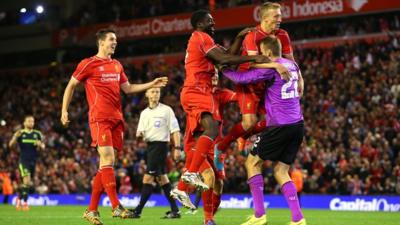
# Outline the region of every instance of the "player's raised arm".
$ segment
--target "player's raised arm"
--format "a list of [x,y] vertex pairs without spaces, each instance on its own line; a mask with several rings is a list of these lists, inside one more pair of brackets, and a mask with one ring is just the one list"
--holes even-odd
[[11,148],[15,146],[17,142],[18,137],[21,135],[22,131],[23,130],[19,130],[15,132],[12,137],[10,141],[9,142],[9,147]]
[[218,48],[213,48],[207,53],[207,57],[213,60],[215,63],[219,64],[230,65],[234,65],[248,62],[261,63],[265,63],[270,61],[271,60],[267,57],[262,55],[250,56],[243,56],[233,55],[226,53],[222,51]]
[[70,81],[69,81],[67,86],[64,92],[62,105],[61,116],[61,123],[65,126],[67,126],[70,121],[69,122],[68,114],[68,110],[73,94],[76,87],[79,83],[79,82],[75,77],[71,77]]
[[234,41],[231,46],[227,51],[228,54],[234,55],[238,55],[240,52],[240,51],[242,44],[243,40],[248,33],[253,31],[256,29],[253,27],[249,27],[251,28],[246,28],[240,31],[235,38]]
[[166,86],[166,85],[168,82],[168,77],[159,77],[150,82],[142,84],[130,84],[129,82],[125,82],[121,84],[121,88],[125,94],[128,94],[141,92],[146,90],[150,88],[158,88]]

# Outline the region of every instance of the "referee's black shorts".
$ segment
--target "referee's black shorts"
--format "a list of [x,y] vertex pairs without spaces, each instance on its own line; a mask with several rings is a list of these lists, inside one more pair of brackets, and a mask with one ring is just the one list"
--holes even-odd
[[155,141],[153,142],[147,142],[146,159],[146,164],[147,166],[146,173],[150,175],[155,176],[161,175],[166,173],[166,165],[168,150],[169,152],[168,142],[163,142]]
[[253,146],[250,154],[257,155],[264,160],[279,161],[289,165],[293,163],[296,157],[298,151],[303,139],[304,135],[304,123],[305,122],[301,121],[296,123],[280,126],[268,127],[258,136],[256,141]]

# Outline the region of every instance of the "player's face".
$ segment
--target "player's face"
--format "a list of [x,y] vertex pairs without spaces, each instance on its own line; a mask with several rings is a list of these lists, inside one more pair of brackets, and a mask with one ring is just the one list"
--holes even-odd
[[146,91],[146,97],[148,98],[149,102],[158,103],[160,99],[160,88],[151,88]]
[[27,129],[33,129],[34,125],[34,118],[32,117],[27,117],[26,119],[25,117],[24,123],[24,127]]
[[202,22],[203,26],[203,30],[206,34],[207,33],[212,36],[213,35],[214,35],[215,30],[214,25],[215,27],[215,23],[213,17],[212,18],[211,14],[207,14]]
[[265,46],[265,45],[262,44],[261,43],[260,48],[262,55],[264,55],[270,57],[272,56],[272,51]]
[[269,9],[263,19],[267,26],[269,28],[273,31],[275,31],[279,29],[282,21],[282,16],[281,11],[278,7],[278,9]]
[[115,51],[117,44],[117,39],[115,34],[113,33],[107,33],[105,38],[104,40],[100,40],[100,48],[104,50],[108,55],[113,55]]

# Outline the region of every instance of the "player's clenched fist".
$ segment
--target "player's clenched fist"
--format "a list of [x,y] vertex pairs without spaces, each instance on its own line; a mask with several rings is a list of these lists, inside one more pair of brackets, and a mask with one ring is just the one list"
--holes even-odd
[[61,117],[61,119],[60,119],[63,126],[68,126],[69,122],[70,122],[68,118],[68,112],[62,112]]

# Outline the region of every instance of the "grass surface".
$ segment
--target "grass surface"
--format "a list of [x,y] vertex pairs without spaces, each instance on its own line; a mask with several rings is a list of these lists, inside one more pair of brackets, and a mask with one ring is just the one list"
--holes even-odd
[[[70,225],[89,224],[87,221],[81,218],[82,214],[86,207],[76,206],[43,206],[31,207],[30,211],[16,211],[14,207],[10,206],[0,206],[0,225]],[[400,213],[392,212],[345,212],[333,211],[311,210],[304,210],[304,214],[307,220],[307,225],[400,225]],[[105,225],[121,225],[125,224],[156,225],[201,225],[203,217],[201,209],[196,215],[186,215],[184,210],[183,210],[181,219],[167,220],[160,219],[168,209],[159,207],[155,208],[144,208],[141,219],[131,219],[123,220],[115,218],[111,218],[111,208],[101,207],[99,210],[103,221]],[[238,225],[245,221],[248,215],[252,213],[252,210],[230,209],[221,209],[216,216],[215,220],[218,225]],[[288,210],[282,209],[269,209],[267,213],[269,225],[286,225],[290,218],[290,214]]]

